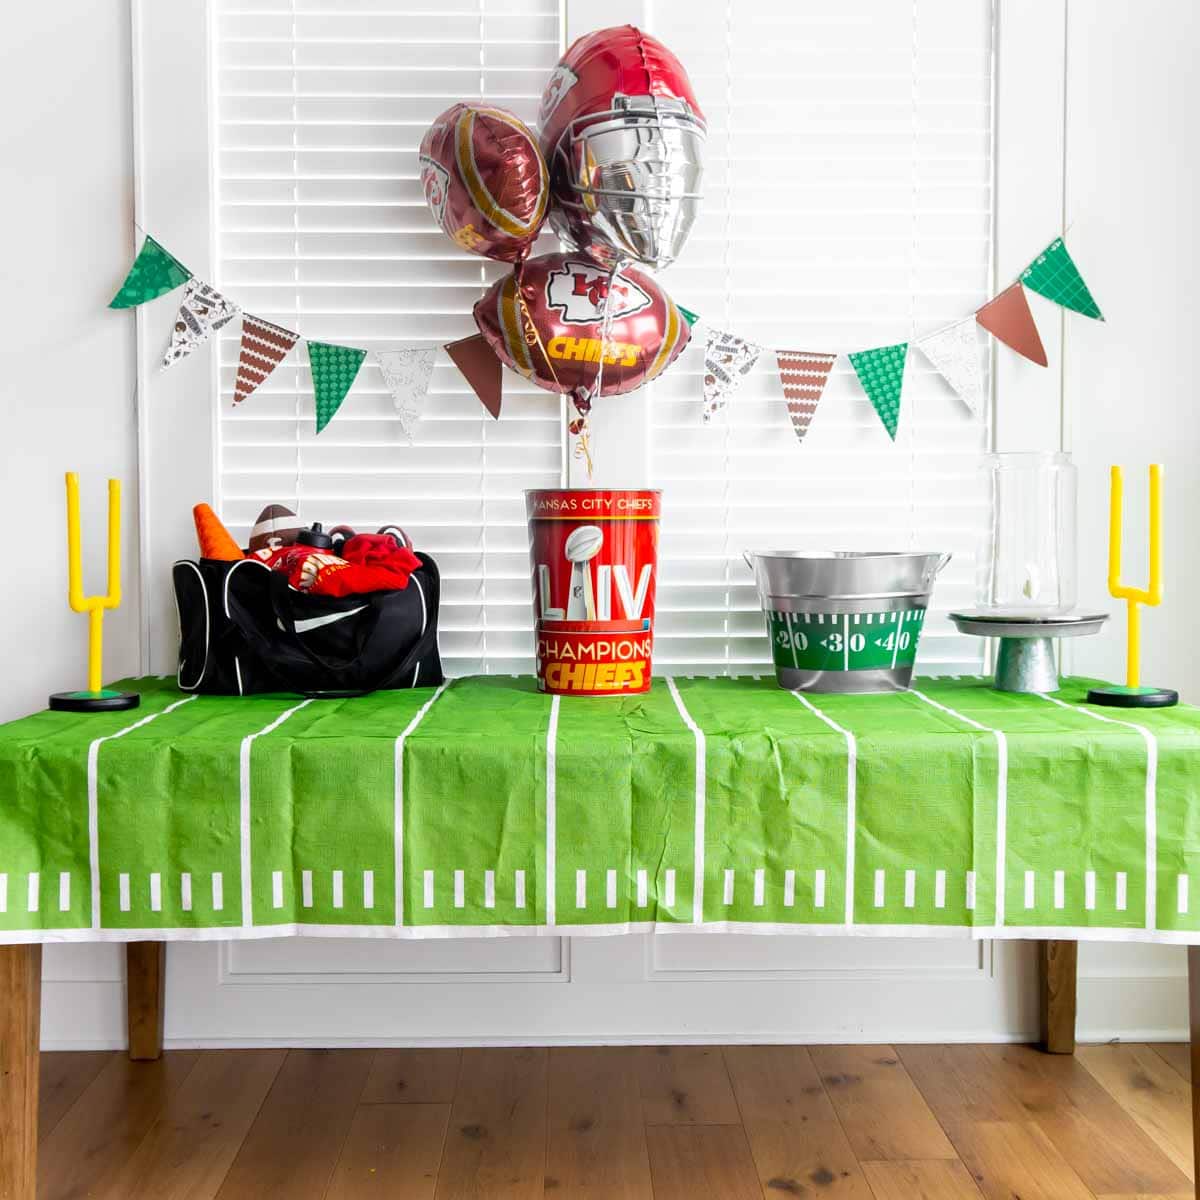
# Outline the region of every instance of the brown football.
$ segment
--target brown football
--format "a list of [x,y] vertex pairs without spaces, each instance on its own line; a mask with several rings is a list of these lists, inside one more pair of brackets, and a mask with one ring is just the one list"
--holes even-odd
[[272,550],[295,543],[299,533],[304,527],[295,513],[285,506],[277,504],[270,504],[265,507],[259,515],[251,532],[248,548],[252,554],[263,549]]

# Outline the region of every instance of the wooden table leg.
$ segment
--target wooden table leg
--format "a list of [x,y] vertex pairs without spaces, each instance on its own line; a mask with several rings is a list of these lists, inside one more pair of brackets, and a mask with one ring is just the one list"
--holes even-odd
[[151,1061],[161,1057],[163,1048],[165,993],[166,942],[127,942],[127,1018],[129,1058],[135,1061]]
[[1190,945],[1187,949],[1188,961],[1189,1011],[1190,1025],[1191,1083],[1193,1141],[1193,1159],[1196,1183],[1196,1197],[1200,1200],[1200,947]]
[[41,947],[34,945],[0,945],[0,1196],[7,1200],[35,1200],[36,1193],[41,969]]
[[1042,1045],[1045,1052],[1057,1054],[1073,1054],[1075,1050],[1076,1010],[1077,987],[1076,983],[1078,948],[1077,942],[1052,940],[1038,943]]

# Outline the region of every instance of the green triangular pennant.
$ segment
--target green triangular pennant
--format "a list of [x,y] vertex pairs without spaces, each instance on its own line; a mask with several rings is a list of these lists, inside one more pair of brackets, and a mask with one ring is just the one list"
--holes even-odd
[[1021,281],[1024,286],[1063,307],[1095,319],[1104,320],[1103,316],[1067,249],[1063,240],[1059,237],[1022,272]]
[[337,412],[352,384],[366,355],[366,350],[312,341],[307,341],[307,347],[313,382],[316,417],[316,433],[320,433]]
[[848,357],[864,390],[892,439],[895,439],[899,420],[901,396],[908,343],[899,344],[850,353]]
[[122,309],[138,306],[178,288],[191,278],[191,273],[151,237],[147,236],[136,259],[120,289],[109,304],[111,309]]
[[682,305],[676,304],[678,310],[688,323],[689,327],[694,327],[699,318],[697,314],[688,309]]

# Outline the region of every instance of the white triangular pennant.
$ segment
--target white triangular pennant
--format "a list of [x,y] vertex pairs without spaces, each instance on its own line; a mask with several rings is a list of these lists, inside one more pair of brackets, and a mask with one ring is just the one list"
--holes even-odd
[[398,349],[377,352],[376,356],[386,385],[391,393],[403,432],[411,441],[414,437],[416,423],[420,420],[430,384],[437,348],[421,347],[406,347]]
[[976,320],[972,317],[939,330],[914,343],[967,406],[973,415],[978,416],[983,408],[984,386],[976,330]]
[[707,423],[727,402],[736,391],[745,377],[753,368],[763,348],[735,335],[710,327],[707,332],[703,381],[704,419]]
[[239,307],[207,284],[194,277],[187,282],[184,298],[177,313],[171,336],[170,344],[160,366],[165,370],[190,354],[193,350],[207,341],[212,332],[224,326],[241,311]]

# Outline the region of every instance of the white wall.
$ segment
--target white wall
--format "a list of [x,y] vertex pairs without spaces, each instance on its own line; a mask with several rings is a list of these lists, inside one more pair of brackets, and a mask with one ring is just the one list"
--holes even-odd
[[1196,115],[1200,110],[1200,11],[1187,0],[1108,0],[1095,6],[1074,0],[1068,26],[1066,197],[1071,245],[1104,312],[1105,324],[1074,317],[1068,322],[1065,393],[1069,445],[1080,468],[1081,602],[1114,613],[1111,632],[1078,647],[1077,667],[1106,677],[1124,677],[1124,611],[1105,592],[1109,465],[1125,463],[1126,504],[1124,574],[1130,583],[1146,585],[1146,465],[1154,460],[1165,464],[1165,600],[1161,610],[1143,609],[1143,682],[1177,688],[1192,702],[1200,701],[1200,642],[1195,635],[1195,606],[1200,587],[1200,559],[1194,522],[1200,510],[1200,398],[1194,345],[1200,312],[1200,158],[1196,150]]
[[[1029,947],[894,944],[706,939],[608,939],[586,943],[395,946],[301,942],[172,948],[168,1036],[185,1041],[508,1038],[566,1037],[584,1026],[620,1037],[860,1038],[1028,1036],[1034,1031]],[[0,383],[4,418],[0,510],[42,541],[16,595],[0,589],[0,659],[6,667],[0,719],[39,707],[50,690],[77,685],[84,669],[83,621],[66,610],[61,472],[80,469],[86,496],[100,503],[110,473],[126,482],[126,607],[108,621],[108,676],[136,669],[135,439],[133,318],[103,308],[132,254],[130,45],[128,0],[98,0],[90,5],[11,5],[0,46],[0,110],[6,113],[0,161],[0,211],[8,222]],[[1200,26],[1187,0],[1070,0],[1066,40],[1066,109],[1047,112],[1065,136],[1065,174],[1045,187],[1065,186],[1070,242],[1109,321],[1067,318],[1063,374],[1067,441],[1082,469],[1081,575],[1084,599],[1103,606],[1105,470],[1111,460],[1131,467],[1129,567],[1139,571],[1145,543],[1135,528],[1143,464],[1158,457],[1168,465],[1167,604],[1145,618],[1146,680],[1169,684],[1200,701],[1200,655],[1187,624],[1200,566],[1188,519],[1197,499],[1195,389],[1189,341],[1195,323],[1199,176],[1188,121],[1200,108]],[[1079,1025],[1086,1036],[1183,1034],[1185,1022],[1181,951],[1090,947],[1084,951]],[[76,947],[48,952],[44,1034],[47,1045],[121,1044],[120,960],[113,947]],[[1077,650],[1079,667],[1110,676],[1121,671],[1120,629]],[[98,509],[88,522],[89,589],[101,586]],[[1045,329],[1060,319],[1048,306],[1038,306]],[[945,1016],[930,1018],[935,995]]]
[[[64,474],[69,468],[81,474],[86,592],[104,589],[107,478],[123,481],[124,606],[105,619],[106,679],[138,673],[136,418],[134,388],[134,316],[105,308],[128,266],[133,248],[130,24],[128,0],[94,0],[87,4],[7,4],[0,47],[0,217],[3,221],[3,273],[6,284],[0,294],[0,512],[10,527],[5,537],[10,566],[0,590],[0,721],[44,707],[48,693],[86,685],[86,618],[67,609]],[[109,1039],[120,1038],[121,1022],[120,954],[115,946],[80,946],[45,950],[46,1040],[71,1039],[78,1021],[94,1021]]]
[[[86,591],[104,590],[106,478],[119,477],[124,486],[125,605],[105,621],[108,678],[137,671],[136,419],[133,381],[134,317],[105,309],[129,262],[133,244],[130,34],[127,0],[102,0],[91,4],[24,4],[7,6],[0,46],[0,112],[4,112],[0,160],[0,209],[5,227],[3,272],[7,285],[0,294],[0,389],[4,412],[0,510],[9,524],[10,574],[0,592],[0,660],[4,665],[4,685],[0,690],[0,721],[43,707],[48,691],[84,686],[86,676],[86,618],[68,611],[63,473],[70,468],[80,473],[84,512]],[[31,567],[19,567],[17,554],[33,559]]]
[[[1131,584],[1146,585],[1146,466],[1154,460],[1165,464],[1164,535],[1165,599],[1161,609],[1143,609],[1143,683],[1174,687],[1190,702],[1200,701],[1200,648],[1193,628],[1200,578],[1200,556],[1194,523],[1200,510],[1200,427],[1193,344],[1200,311],[1196,280],[1200,270],[1200,162],[1195,151],[1195,114],[1200,111],[1200,15],[1190,0],[1071,0],[1068,16],[1065,183],[1069,243],[1107,320],[1103,324],[1076,317],[1068,318],[1063,380],[1066,442],[1080,469],[1080,603],[1113,614],[1107,633],[1074,646],[1074,668],[1081,673],[1123,680],[1125,613],[1106,591],[1109,466],[1125,465],[1124,575]],[[1173,1007],[1181,1034],[1184,1028],[1183,954],[1168,948],[1121,949],[1092,946],[1081,949],[1081,972],[1121,975],[1150,973],[1179,995]],[[1100,1004],[1112,1000],[1113,982],[1104,979],[1081,989],[1081,1023],[1104,1023],[1092,1015]]]

